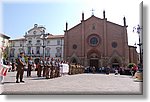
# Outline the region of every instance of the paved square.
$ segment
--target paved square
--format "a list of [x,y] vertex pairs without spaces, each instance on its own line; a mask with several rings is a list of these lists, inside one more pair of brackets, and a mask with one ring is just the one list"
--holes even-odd
[[4,84],[1,85],[3,89],[3,93],[1,94],[142,94],[142,82],[134,82],[132,77],[131,76],[121,75],[116,75],[112,74],[108,75],[102,74],[88,74],[86,73],[82,74],[70,75],[66,75],[61,77],[50,79],[46,79],[43,77],[37,77],[35,71],[32,71],[32,77],[26,77],[26,72],[24,73],[24,77],[25,83],[15,83],[16,79],[15,81],[16,72],[8,72],[6,78],[5,76]]

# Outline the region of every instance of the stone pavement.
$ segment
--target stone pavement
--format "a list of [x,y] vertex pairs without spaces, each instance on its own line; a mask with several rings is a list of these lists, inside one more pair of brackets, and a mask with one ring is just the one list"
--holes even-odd
[[4,82],[1,86],[3,89],[3,93],[1,94],[142,94],[142,82],[134,82],[132,77],[131,76],[121,75],[116,75],[112,74],[108,75],[102,74],[86,74],[88,73],[72,75],[67,75],[60,77],[52,79],[46,79],[43,77],[37,77],[35,71],[32,71],[32,77],[27,78],[26,76],[26,72],[24,73],[24,77],[25,83],[15,83],[16,80],[15,79],[16,72],[8,72],[6,77],[4,78]]

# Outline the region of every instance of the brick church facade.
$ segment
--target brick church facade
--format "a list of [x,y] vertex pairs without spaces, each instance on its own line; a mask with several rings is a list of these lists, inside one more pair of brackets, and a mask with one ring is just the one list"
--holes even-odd
[[[108,66],[113,67],[120,66],[118,67],[123,67],[127,66],[128,63],[133,62],[137,64],[138,59],[137,56],[136,47],[133,46],[129,48],[128,43],[126,19],[124,16],[123,21],[123,26],[109,21],[108,22],[106,17],[105,19],[105,11],[103,11],[103,19],[97,17],[93,15],[89,18],[85,20],[84,19],[84,13],[82,13],[82,18],[81,23],[80,23],[69,29],[68,28],[68,23],[66,23],[66,28],[64,38],[64,60],[68,61],[70,63],[79,63],[85,66],[95,66],[96,68],[100,67],[104,67]],[[132,54],[134,56],[128,56]]]

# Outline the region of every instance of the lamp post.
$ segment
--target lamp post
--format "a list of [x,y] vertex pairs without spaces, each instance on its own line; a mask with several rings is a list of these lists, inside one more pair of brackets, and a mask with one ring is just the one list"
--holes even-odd
[[140,52],[140,64],[143,64],[143,50],[142,45],[143,43],[141,41],[141,37],[142,27],[139,26],[141,25],[137,25],[137,27],[133,27],[133,33],[135,30],[139,37],[139,44],[136,44],[139,46]]
[[23,44],[23,51],[25,55],[25,50],[26,38],[27,34],[26,32],[24,37]]
[[42,44],[43,50],[43,56],[45,60],[45,50],[46,44],[45,46],[45,41],[47,38],[49,34],[50,33],[46,34],[45,35],[45,30],[43,30],[40,38],[43,40],[43,46]]

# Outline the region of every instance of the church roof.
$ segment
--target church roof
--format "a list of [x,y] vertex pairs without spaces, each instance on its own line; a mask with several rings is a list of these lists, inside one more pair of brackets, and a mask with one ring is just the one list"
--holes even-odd
[[[96,18],[98,20],[105,20],[103,19],[102,19],[93,15],[92,16],[88,18],[85,20],[83,21],[85,22],[93,18]],[[118,26],[123,27],[123,25],[119,25],[119,24],[108,21],[105,22],[110,23]],[[69,29],[68,30],[68,31],[82,24],[80,23],[78,24],[73,27]],[[105,19],[107,20],[106,17]]]
[[28,33],[33,30],[38,29],[46,29],[44,26],[36,24],[34,24],[34,27],[29,30],[28,29]]

